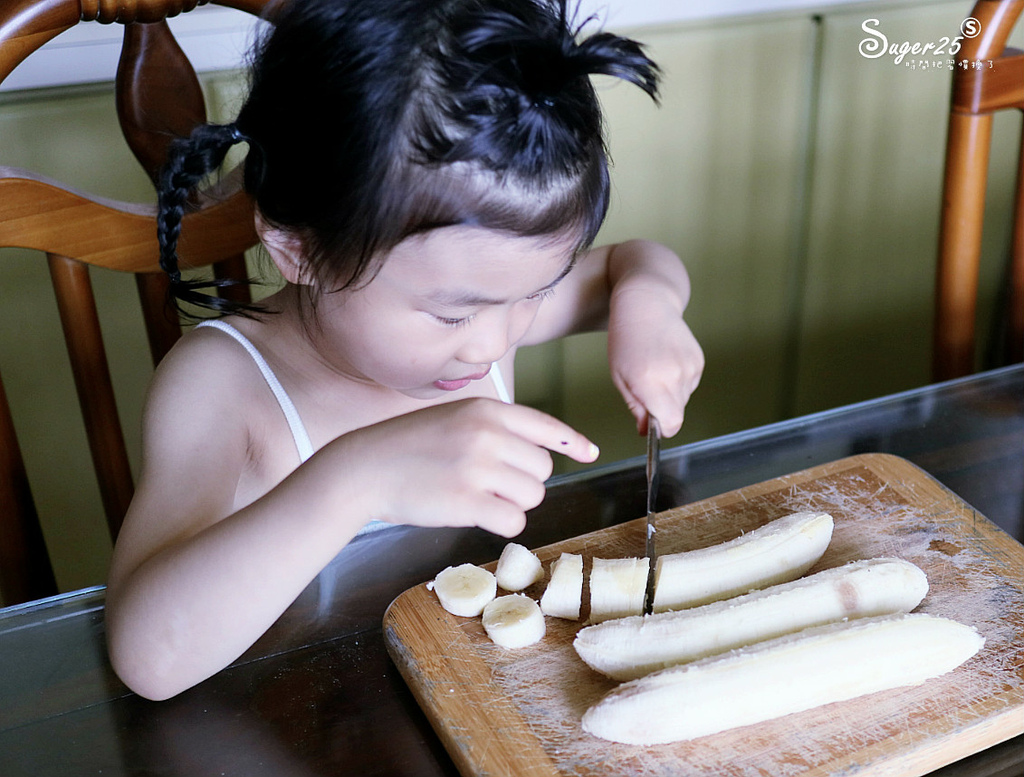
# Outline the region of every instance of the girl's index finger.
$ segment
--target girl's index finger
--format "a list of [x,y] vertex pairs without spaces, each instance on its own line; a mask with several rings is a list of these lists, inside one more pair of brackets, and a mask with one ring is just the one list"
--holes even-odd
[[583,463],[591,463],[597,460],[600,454],[600,449],[596,444],[581,435],[578,436],[584,441],[585,446],[585,450],[581,450],[580,446],[571,447],[572,443],[568,440],[561,441],[559,448],[553,450],[564,454],[578,462]]
[[514,431],[531,442],[547,449],[564,455],[580,463],[590,463],[596,460],[600,453],[598,446],[581,433],[562,421],[541,411],[521,405],[505,405],[509,412],[515,413],[516,419]]

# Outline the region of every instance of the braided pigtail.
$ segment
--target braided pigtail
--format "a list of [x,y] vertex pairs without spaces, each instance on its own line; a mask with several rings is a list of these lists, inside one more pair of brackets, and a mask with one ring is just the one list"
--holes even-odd
[[447,108],[448,119],[468,129],[442,152],[447,161],[482,160],[493,169],[512,172],[528,178],[574,174],[596,138],[603,152],[602,123],[599,105],[589,77],[595,74],[613,76],[635,84],[656,100],[659,70],[636,41],[600,31],[582,40],[577,40],[590,17],[577,25],[569,16],[566,0],[497,0],[487,9],[470,10],[455,28],[452,49],[445,65],[444,78],[455,97]]
[[184,215],[188,210],[197,185],[208,175],[219,168],[231,146],[248,140],[234,124],[224,125],[201,125],[194,130],[188,138],[178,138],[171,143],[166,164],[161,172],[158,188],[157,234],[160,251],[160,266],[169,275],[172,297],[181,312],[190,315],[182,309],[180,303],[187,303],[220,313],[243,313],[256,311],[256,307],[202,292],[202,290],[215,290],[249,282],[235,279],[186,280],[181,277],[177,247]]

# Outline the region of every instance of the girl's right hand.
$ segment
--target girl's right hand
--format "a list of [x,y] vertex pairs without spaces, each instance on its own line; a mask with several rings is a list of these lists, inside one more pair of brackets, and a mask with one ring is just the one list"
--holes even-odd
[[487,399],[470,399],[437,405],[351,432],[335,442],[349,449],[348,460],[362,461],[369,466],[357,468],[369,487],[363,493],[376,495],[368,508],[369,517],[393,523],[426,526],[477,526],[508,538],[517,535],[526,527],[526,511],[540,504],[545,494],[544,482],[552,474],[553,464],[549,451],[556,451],[585,464],[597,459],[597,446],[563,422],[537,410]]

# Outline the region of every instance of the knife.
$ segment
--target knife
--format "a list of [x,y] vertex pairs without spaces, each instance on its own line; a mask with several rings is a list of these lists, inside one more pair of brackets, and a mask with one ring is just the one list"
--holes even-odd
[[657,419],[648,413],[646,474],[647,480],[647,504],[645,554],[649,562],[647,582],[644,600],[644,614],[650,614],[653,608],[656,556],[655,506],[660,478],[660,428]]

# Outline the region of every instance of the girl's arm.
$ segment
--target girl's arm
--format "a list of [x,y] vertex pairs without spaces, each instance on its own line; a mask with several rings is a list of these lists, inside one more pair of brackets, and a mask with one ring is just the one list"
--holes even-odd
[[[232,662],[270,625],[330,558],[330,546],[341,547],[359,528],[363,519],[357,511],[339,513],[329,525],[309,526],[344,486],[301,488],[306,473],[241,510],[235,509],[236,489],[247,462],[252,436],[241,409],[255,403],[245,384],[230,377],[248,374],[241,355],[194,339],[176,346],[161,365],[149,394],[144,417],[143,461],[136,492],[117,542],[110,570],[106,620],[111,661],[123,681],[143,696],[159,700],[175,694]],[[322,545],[303,541],[312,533]]]
[[683,318],[690,296],[690,282],[683,263],[669,248],[650,241],[637,240],[596,248],[581,256],[572,272],[557,286],[554,295],[543,304],[523,345],[544,342],[577,332],[607,328],[610,367],[613,380],[637,421],[638,430],[645,433],[648,413],[659,419],[663,435],[671,437],[681,429],[685,405],[699,382],[705,361],[700,347]]
[[[239,509],[235,504],[237,486],[254,440],[240,408],[253,407],[247,386],[210,378],[211,361],[195,343],[181,343],[162,364],[149,397],[144,422],[143,466],[137,491],[116,546],[110,574],[106,617],[111,660],[120,677],[141,695],[158,700],[172,696],[227,666],[255,641],[366,522],[375,519],[424,525],[476,525],[510,537],[525,526],[525,511],[540,503],[552,464],[547,447],[588,462],[597,456],[588,440],[558,420],[527,408],[486,400],[454,401],[345,434],[328,444],[266,494]],[[218,366],[231,361],[230,352],[218,351]]]

